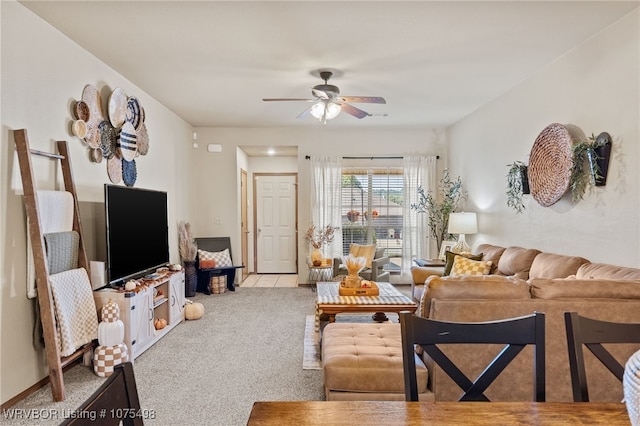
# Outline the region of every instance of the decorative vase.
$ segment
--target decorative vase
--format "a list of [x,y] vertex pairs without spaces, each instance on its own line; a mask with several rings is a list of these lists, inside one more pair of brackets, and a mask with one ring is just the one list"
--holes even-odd
[[184,261],[185,277],[185,297],[191,297],[195,296],[197,287],[197,271],[195,265],[195,261]]
[[322,265],[323,255],[320,249],[318,248],[314,248],[310,255],[310,258],[313,266],[320,266]]
[[623,382],[624,398],[626,406],[632,426],[640,426],[640,350],[632,355],[626,363],[623,378]]
[[360,288],[361,286],[361,279],[358,274],[351,274],[351,273],[345,277],[344,280],[344,287],[349,288]]

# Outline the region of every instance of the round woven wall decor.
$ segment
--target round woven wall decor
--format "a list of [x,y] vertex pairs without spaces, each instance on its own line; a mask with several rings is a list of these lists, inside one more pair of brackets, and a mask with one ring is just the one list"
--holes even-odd
[[535,141],[530,154],[530,161],[528,169],[528,176],[531,194],[536,201],[545,208],[555,204],[565,194],[569,187],[571,171],[573,165],[572,140],[568,131],[562,124],[554,123],[546,127],[538,136]]

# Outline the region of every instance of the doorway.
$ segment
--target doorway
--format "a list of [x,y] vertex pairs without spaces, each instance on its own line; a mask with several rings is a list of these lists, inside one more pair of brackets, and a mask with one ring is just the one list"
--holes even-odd
[[258,274],[264,274],[273,273],[278,274],[297,273],[297,173],[255,173],[254,178],[254,236],[255,258],[254,271]]
[[242,281],[244,281],[248,275],[248,236],[249,232],[248,223],[248,191],[247,187],[248,183],[248,179],[247,170],[241,169],[241,221],[241,241],[242,263],[244,266],[242,269]]

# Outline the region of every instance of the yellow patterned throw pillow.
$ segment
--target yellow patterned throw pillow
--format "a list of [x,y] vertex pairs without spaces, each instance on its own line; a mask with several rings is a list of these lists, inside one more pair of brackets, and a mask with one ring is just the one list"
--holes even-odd
[[469,259],[463,256],[455,256],[453,266],[451,271],[450,276],[477,275],[485,275],[489,274],[492,265],[492,261],[478,261]]

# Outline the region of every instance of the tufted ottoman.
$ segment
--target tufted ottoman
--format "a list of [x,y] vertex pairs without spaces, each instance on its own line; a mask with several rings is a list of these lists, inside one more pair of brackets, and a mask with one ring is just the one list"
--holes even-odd
[[[384,323],[330,323],[324,329],[322,335],[322,360],[326,400],[404,400],[404,379],[400,324],[386,322]],[[428,372],[422,360],[416,354],[417,381],[421,400],[434,400],[433,393],[427,389]]]

